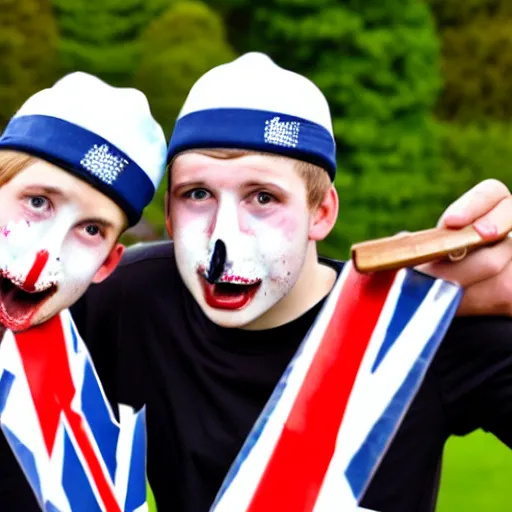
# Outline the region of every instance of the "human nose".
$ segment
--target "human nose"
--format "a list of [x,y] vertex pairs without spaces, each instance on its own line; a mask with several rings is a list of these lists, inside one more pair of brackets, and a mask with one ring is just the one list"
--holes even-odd
[[215,242],[213,253],[210,258],[210,262],[207,274],[207,278],[208,282],[212,284],[216,283],[221,276],[224,271],[225,266],[227,258],[227,252],[226,247],[224,243],[221,239],[217,239]]
[[207,280],[213,284],[219,279],[224,271],[228,256],[228,246],[232,252],[237,242],[242,243],[239,239],[239,227],[237,207],[236,201],[231,198],[221,202],[216,213],[215,221],[215,225],[210,238],[210,259],[207,275]]
[[222,240],[226,244],[237,238],[237,235],[240,230],[238,218],[238,211],[236,198],[232,197],[226,197],[219,200],[214,220],[214,224],[210,240],[211,247],[213,246],[217,240]]

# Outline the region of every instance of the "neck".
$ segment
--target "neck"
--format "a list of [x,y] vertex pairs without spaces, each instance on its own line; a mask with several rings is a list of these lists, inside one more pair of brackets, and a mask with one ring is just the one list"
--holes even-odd
[[6,330],[6,329],[1,323],[0,326],[0,343],[3,338]]
[[305,261],[299,278],[289,293],[284,297],[273,307],[263,315],[242,328],[248,330],[258,330],[269,329],[283,325],[298,318],[327,296],[333,287],[337,277],[336,271],[332,268],[319,263],[315,244],[310,242]]

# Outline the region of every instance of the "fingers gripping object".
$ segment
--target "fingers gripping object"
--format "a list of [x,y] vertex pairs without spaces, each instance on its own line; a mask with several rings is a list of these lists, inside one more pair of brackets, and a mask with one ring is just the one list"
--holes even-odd
[[214,250],[210,261],[210,265],[208,270],[207,281],[211,284],[215,284],[222,274],[225,266],[227,255],[226,247],[223,241],[219,239],[215,243]]
[[360,272],[371,272],[398,269],[404,267],[408,267],[447,257],[454,262],[462,260],[468,253],[472,249],[483,246],[493,244],[509,236],[507,231],[499,233],[499,237],[491,241],[484,240],[471,225],[461,229],[437,228],[415,232],[398,237],[390,237],[359,243],[352,246],[351,250],[352,258],[355,268]]

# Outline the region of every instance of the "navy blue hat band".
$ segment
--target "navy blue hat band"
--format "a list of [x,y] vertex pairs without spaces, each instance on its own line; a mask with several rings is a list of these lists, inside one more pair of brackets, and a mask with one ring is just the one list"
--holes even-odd
[[76,174],[116,202],[126,213],[130,225],[137,223],[145,206],[149,203],[155,191],[153,183],[142,169],[123,152],[101,137],[72,123],[54,117],[42,115],[27,115],[13,118],[7,126],[0,139],[0,149],[18,150],[47,160]]
[[177,120],[168,149],[168,163],[179,153],[190,149],[223,148],[252,150],[277,154],[312,163],[325,169],[333,181],[336,173],[335,141],[329,131],[320,125],[301,118],[276,112],[236,108],[203,109],[186,115]]

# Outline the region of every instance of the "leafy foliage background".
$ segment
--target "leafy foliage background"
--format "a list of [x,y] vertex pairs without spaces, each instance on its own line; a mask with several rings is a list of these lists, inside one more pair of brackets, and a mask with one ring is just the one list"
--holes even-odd
[[[330,103],[338,151],[338,171],[336,183],[340,198],[340,218],[330,237],[320,245],[323,254],[345,259],[353,242],[433,226],[449,202],[483,178],[496,177],[508,182],[509,119],[512,112],[512,33],[509,29],[512,5],[504,0],[343,0],[263,0],[257,3],[244,0],[7,0],[0,0],[0,128],[28,96],[68,72],[79,70],[94,73],[114,85],[139,87],[148,97],[153,113],[169,137],[188,90],[201,74],[247,51],[265,51],[280,65],[306,75],[318,85]],[[124,237],[127,243],[166,236],[163,220],[165,179],[144,215],[144,221]]]
[[[190,86],[206,71],[247,51],[265,51],[280,65],[311,77],[330,102],[338,151],[338,171],[336,183],[341,202],[339,219],[331,235],[320,245],[323,254],[346,259],[351,243],[403,231],[432,227],[448,203],[484,178],[498,178],[510,186],[512,149],[512,2],[501,0],[215,0],[0,0],[0,130],[30,94],[50,85],[64,74],[76,70],[94,73],[113,85],[139,88],[148,96],[153,114],[169,136]],[[463,474],[462,484],[443,484],[440,501],[442,510],[467,510],[474,502],[498,512],[511,509],[504,496],[509,492],[503,483],[501,496],[496,484],[479,485],[487,475],[510,474],[512,468],[502,460],[495,445],[478,436],[472,445],[478,454],[486,454],[488,464],[476,477],[457,465],[457,475]],[[164,237],[164,179],[141,223],[124,236],[125,243]],[[450,482],[452,462],[460,459],[465,467],[475,464],[455,442],[442,482]],[[460,499],[452,499],[454,492],[445,489],[460,489]],[[491,461],[500,459],[499,469]]]

